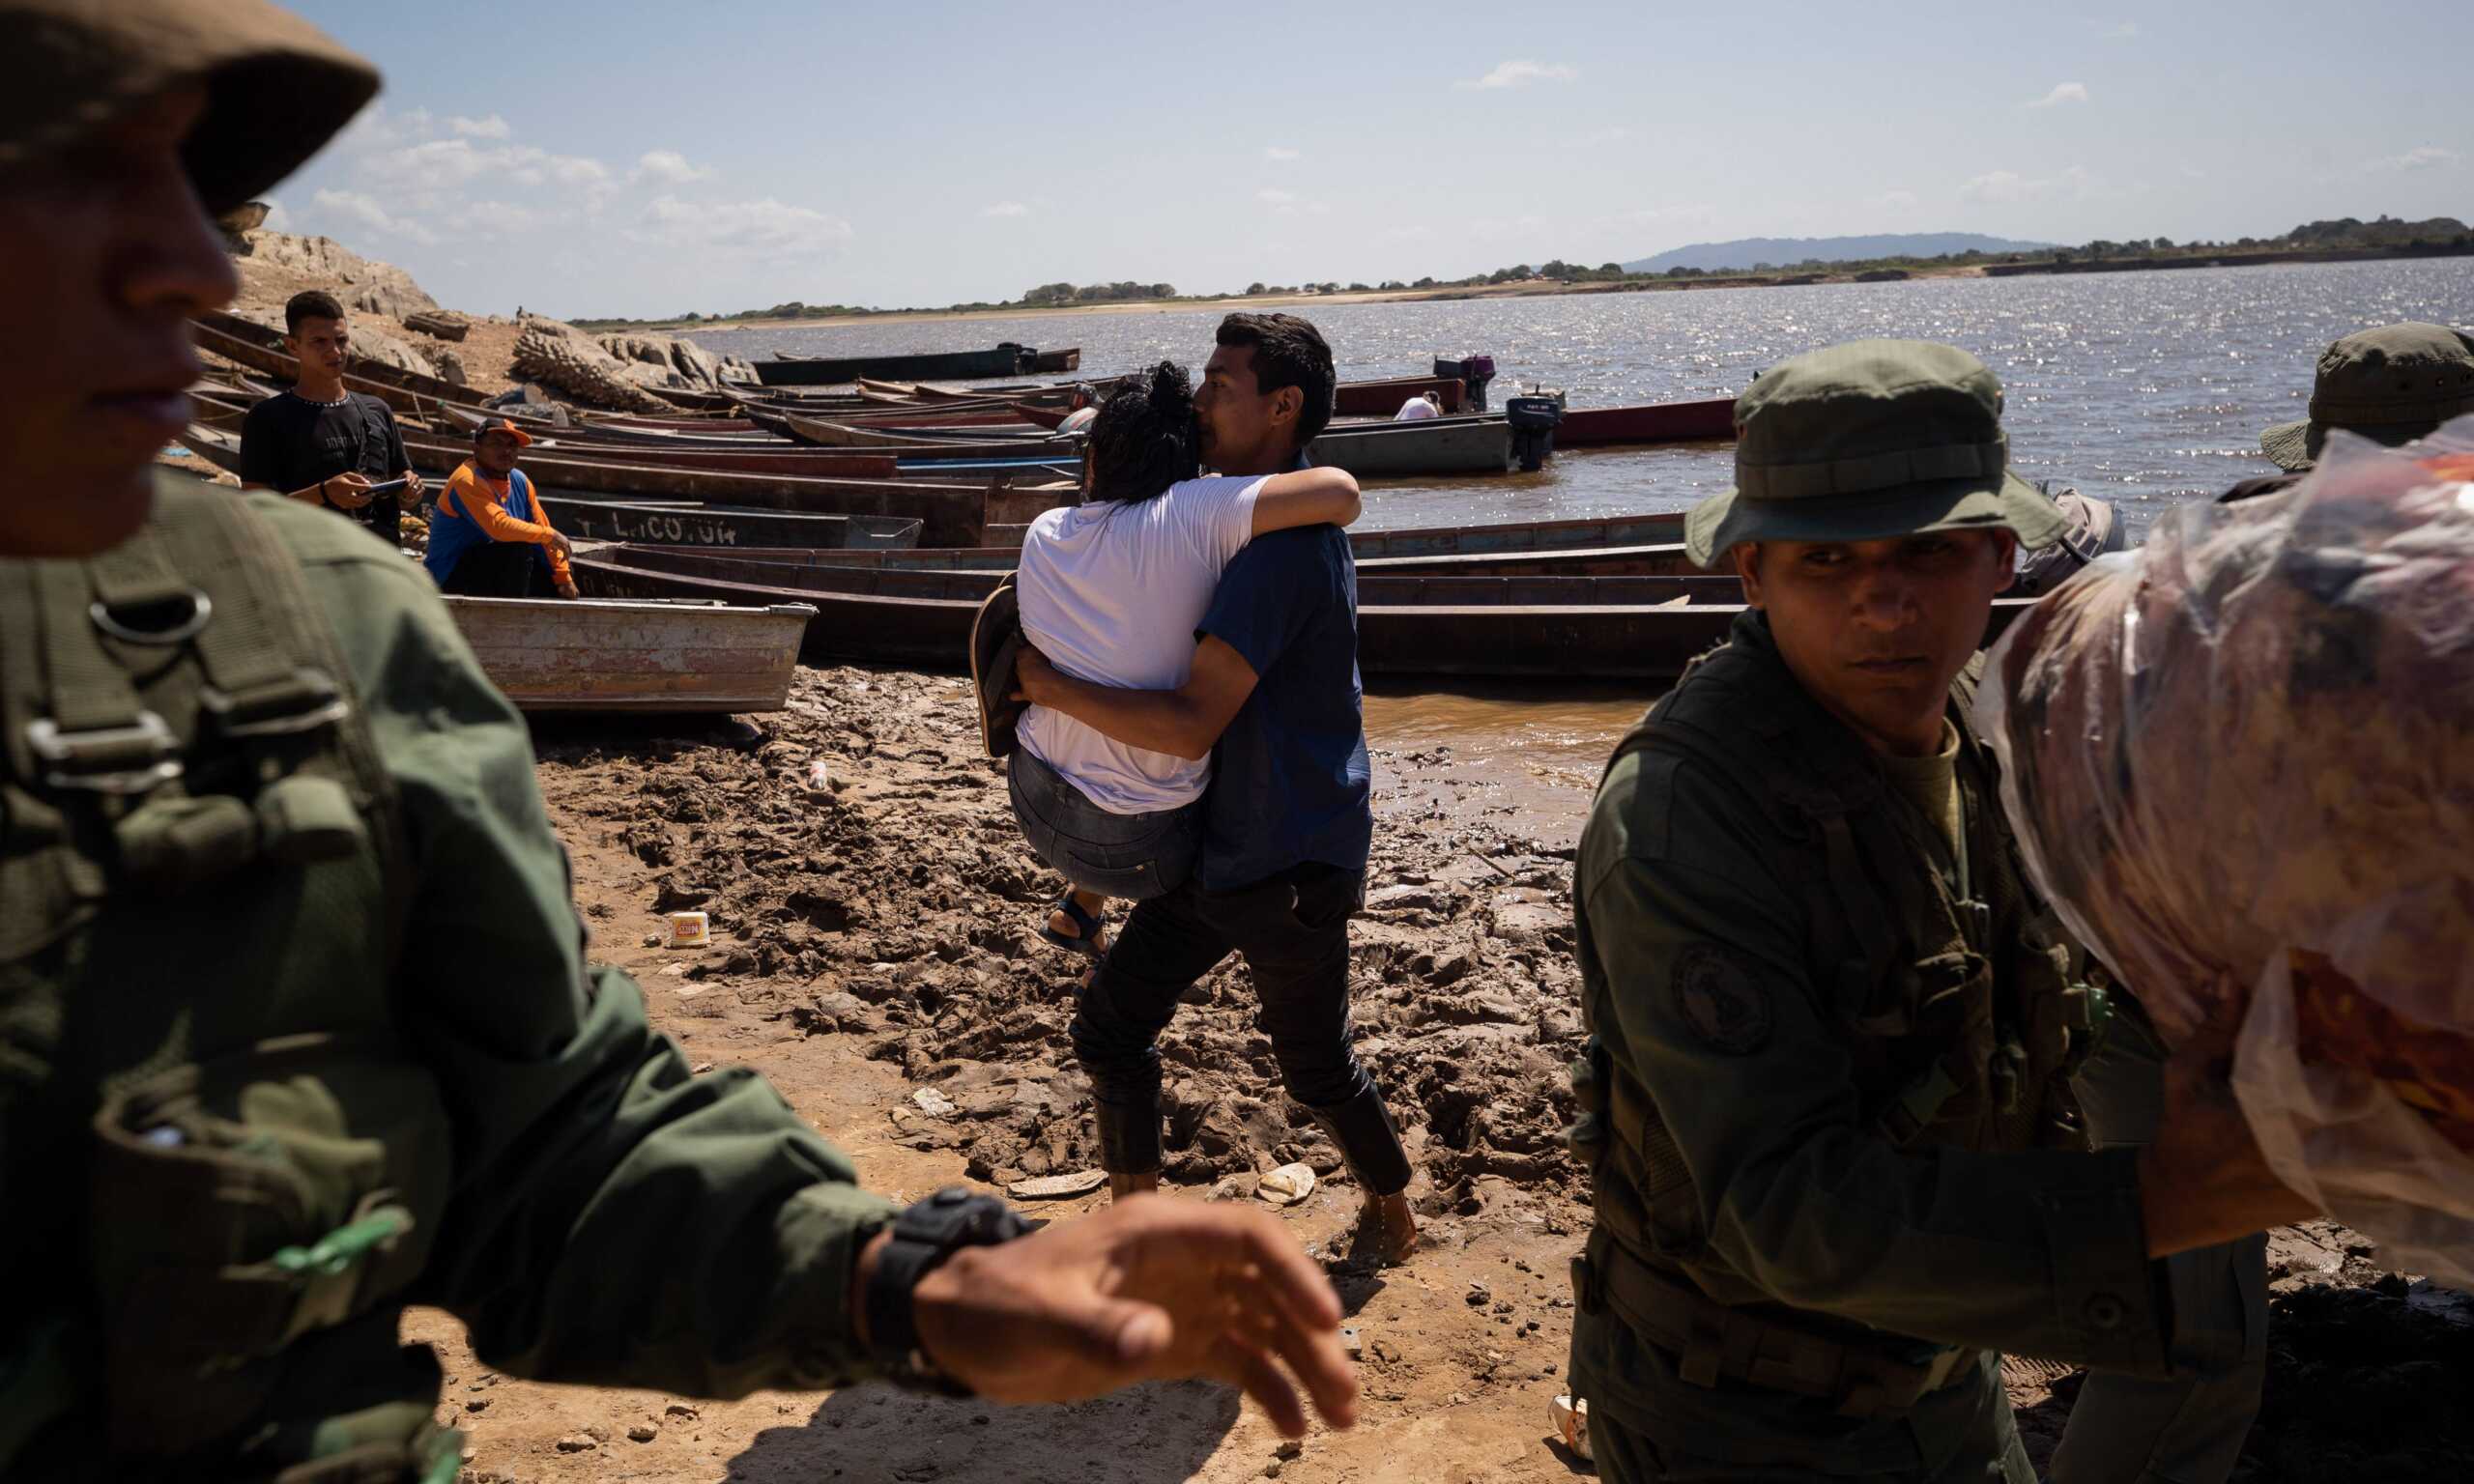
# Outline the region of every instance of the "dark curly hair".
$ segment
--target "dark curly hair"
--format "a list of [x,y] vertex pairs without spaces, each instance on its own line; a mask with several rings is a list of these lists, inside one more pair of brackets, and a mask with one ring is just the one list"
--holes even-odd
[[1174,361],[1163,360],[1146,372],[1134,374],[1101,405],[1090,426],[1091,473],[1087,500],[1136,503],[1156,499],[1176,483],[1198,475],[1198,458],[1193,386],[1187,369]]

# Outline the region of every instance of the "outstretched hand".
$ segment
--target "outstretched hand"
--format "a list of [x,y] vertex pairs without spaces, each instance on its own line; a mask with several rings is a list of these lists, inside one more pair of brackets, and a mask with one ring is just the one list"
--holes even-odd
[[1085,1400],[1142,1381],[1207,1378],[1238,1385],[1262,1405],[1283,1436],[1300,1436],[1308,1424],[1299,1385],[1327,1423],[1345,1428],[1356,1420],[1358,1384],[1337,1336],[1342,1309],[1328,1281],[1279,1222],[1261,1212],[1141,1195],[997,1247],[965,1247],[922,1278],[914,1294],[922,1347],[940,1367],[983,1396],[1002,1404]]

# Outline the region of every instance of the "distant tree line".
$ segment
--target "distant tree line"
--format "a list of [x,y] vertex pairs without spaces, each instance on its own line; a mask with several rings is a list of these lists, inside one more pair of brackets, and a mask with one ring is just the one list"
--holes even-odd
[[[2441,216],[2411,222],[2384,214],[2370,221],[2346,217],[2304,223],[2279,237],[2176,243],[2165,238],[2092,241],[2077,246],[2024,253],[1991,253],[1975,250],[1926,257],[1891,257],[1857,261],[1808,259],[1793,264],[1757,263],[1747,270],[1677,267],[1656,274],[1628,272],[1616,261],[1590,268],[1556,258],[1535,265],[1524,263],[1456,278],[1386,279],[1378,283],[1327,281],[1279,285],[1255,280],[1240,295],[1179,296],[1171,284],[1121,281],[1078,285],[1062,280],[1026,290],[1019,300],[959,303],[933,307],[948,313],[1185,298],[1199,302],[1241,297],[1299,297],[1352,293],[1470,289],[1539,280],[1567,284],[1646,284],[1684,280],[1770,278],[1973,267],[1996,264],[2122,263],[2240,256],[2247,253],[2340,250],[2474,251],[2474,230],[2457,218]],[[918,311],[792,300],[764,309],[727,315],[687,314],[669,320],[597,319],[572,322],[585,328],[610,329],[642,325],[694,325],[711,322],[805,319]]]

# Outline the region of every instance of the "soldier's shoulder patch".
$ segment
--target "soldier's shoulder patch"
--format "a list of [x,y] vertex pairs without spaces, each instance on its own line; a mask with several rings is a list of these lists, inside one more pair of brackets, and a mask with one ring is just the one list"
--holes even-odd
[[1701,942],[1685,946],[1674,958],[1669,985],[1677,1014],[1712,1048],[1728,1055],[1751,1055],[1768,1045],[1775,1027],[1775,1009],[1768,990],[1757,982],[1753,968],[1740,954],[1714,943]]

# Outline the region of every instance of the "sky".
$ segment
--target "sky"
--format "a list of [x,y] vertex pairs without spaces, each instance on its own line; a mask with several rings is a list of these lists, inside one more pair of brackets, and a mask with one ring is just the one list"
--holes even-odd
[[1178,7],[787,3],[320,0],[295,7],[383,69],[381,100],[273,195],[278,229],[322,234],[407,269],[445,304],[475,311],[655,318],[802,301],[890,307],[1011,299],[1050,280],[1167,282],[1191,294],[1275,283],[1455,277],[1521,262],[1631,260],[1696,241],[1957,230],[2046,241],[2271,237],[2311,218],[2474,214],[2474,125],[2462,67],[2474,50],[2474,6],[2446,0],[2125,4],[1665,4],[1635,0]]

